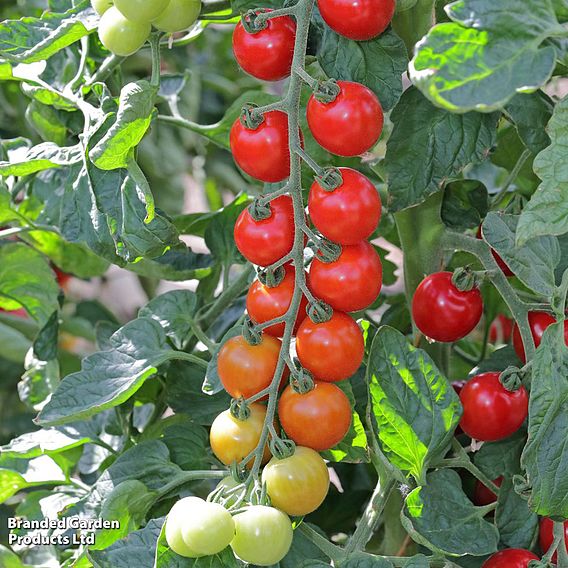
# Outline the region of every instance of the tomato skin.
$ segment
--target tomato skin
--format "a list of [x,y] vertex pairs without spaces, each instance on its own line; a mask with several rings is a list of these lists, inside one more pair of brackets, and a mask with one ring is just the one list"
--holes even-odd
[[370,237],[377,228],[381,218],[382,206],[378,191],[368,178],[362,174],[350,168],[339,168],[343,178],[343,184],[332,192],[325,191],[316,180],[311,187],[308,206],[311,219],[314,225],[325,237],[334,242],[344,245],[353,245]]
[[288,115],[281,111],[275,110],[264,113],[264,120],[257,129],[248,129],[242,124],[240,119],[236,120],[231,129],[230,136],[230,145],[234,160],[241,169],[253,178],[270,183],[280,182],[288,177],[290,173],[290,160],[288,138]]
[[[237,336],[229,339],[220,350],[218,360],[218,373],[225,389],[233,398],[237,399],[241,397],[249,398],[268,387],[271,383],[277,366],[281,343],[278,339],[268,335],[263,335],[261,343],[257,345],[250,345],[243,336]],[[285,371],[284,376],[288,376]]]
[[[474,500],[475,505],[480,506],[484,506],[489,505],[497,501],[497,495],[482,483],[478,480],[476,480],[474,491]],[[503,477],[502,476],[492,481],[500,488],[503,481]]]
[[131,21],[124,17],[120,11],[114,6],[106,10],[99,21],[98,32],[99,38],[104,46],[114,54],[125,57],[131,55],[136,52],[143,46],[151,32],[151,27],[150,23],[138,23]]
[[101,17],[108,9],[114,5],[113,0],[91,0],[91,4],[96,13]]
[[358,156],[370,150],[377,142],[383,129],[384,119],[383,110],[377,97],[370,89],[358,83],[343,81],[337,81],[341,91],[335,100],[330,103],[319,102],[313,94],[310,98],[307,107],[307,119],[309,127],[315,139],[323,148],[336,155],[348,157]]
[[114,0],[114,3],[117,9],[130,21],[138,23],[150,23],[161,15],[167,7],[170,0]]
[[289,385],[283,392],[278,405],[278,413],[282,427],[286,433],[297,445],[310,448],[317,451],[325,451],[339,444],[349,431],[352,419],[352,411],[349,399],[341,389],[334,384],[323,382],[316,382],[313,390],[304,394],[296,393]]
[[[540,547],[543,554],[547,552],[553,543],[554,539],[553,531],[554,523],[552,519],[545,517],[540,520],[539,539]],[[566,546],[568,547],[568,521],[564,521],[564,529]],[[552,558],[552,562],[557,563],[557,553],[555,553]]]
[[527,568],[530,561],[533,560],[540,560],[537,556],[528,550],[520,549],[506,549],[495,554],[485,561],[481,568]]
[[427,276],[418,287],[414,295],[412,303],[412,313],[414,321],[419,330],[427,337],[440,342],[453,342],[463,338],[471,332],[480,321],[483,310],[483,302],[479,290],[475,288],[470,291],[464,292],[457,289],[452,282],[452,272],[439,272]]
[[159,17],[152,21],[153,26],[159,30],[168,33],[172,33],[186,30],[196,22],[201,11],[201,0],[170,0],[169,4]]
[[335,312],[329,322],[315,324],[307,317],[298,330],[296,344],[297,355],[303,367],[310,371],[317,381],[330,382],[337,382],[351,377],[358,369],[363,361],[364,351],[364,339],[361,329],[349,315],[341,312]]
[[[233,35],[233,51],[236,59],[242,69],[247,73],[259,79],[267,81],[277,81],[288,77],[291,72],[296,32],[296,23],[290,16],[282,16],[267,20],[267,28],[256,33],[248,33],[240,20],[236,26]],[[264,12],[272,12],[268,9]]]
[[[247,295],[246,304],[247,311],[253,322],[260,324],[285,315],[290,307],[295,288],[295,269],[290,263],[285,266],[286,272],[283,281],[277,286],[272,288],[263,284],[257,280],[250,287]],[[294,329],[295,333],[307,315],[306,309],[309,303],[306,298],[303,294],[302,297]],[[276,324],[264,329],[264,332],[275,337],[282,337],[285,330],[285,323]]]
[[201,509],[203,500],[197,497],[186,497],[175,504],[170,511],[167,517],[165,531],[166,540],[170,549],[179,555],[188,558],[196,558],[202,556],[191,548],[183,539],[181,529],[185,518],[194,514]]
[[275,508],[257,505],[249,507],[246,511],[234,516],[236,534],[231,544],[234,554],[245,562],[259,566],[269,566],[279,563],[287,554],[291,546],[293,538],[293,531],[291,522],[287,515]]
[[[540,345],[545,330],[552,324],[556,323],[557,320],[550,314],[546,312],[541,312],[535,311],[529,313],[529,324],[536,348]],[[519,328],[515,322],[513,329],[513,346],[519,358],[526,364],[526,356]],[[565,341],[568,346],[568,322],[564,322],[564,330]]]
[[237,247],[244,257],[252,263],[265,267],[276,262],[288,254],[293,249],[295,231],[293,206],[292,199],[288,196],[281,196],[270,202],[271,216],[265,220],[255,221],[247,209],[243,210],[237,220],[234,230],[234,236]]
[[262,482],[266,483],[267,491],[273,505],[291,516],[303,516],[315,511],[324,501],[329,489],[329,472],[324,461],[318,453],[309,448],[297,446],[293,456],[280,460],[274,458],[265,466],[262,476]]
[[366,241],[362,241],[355,245],[343,246],[341,254],[337,260],[330,263],[326,263],[316,258],[312,262],[308,278],[308,285],[313,294],[318,298],[329,304],[333,309],[345,312],[356,312],[367,308],[376,300],[382,287],[382,266],[380,258],[372,245]]
[[317,0],[320,12],[327,25],[337,33],[352,40],[362,41],[372,39],[380,34],[387,28],[393,17],[395,10],[395,0]]
[[[213,452],[220,461],[226,465],[241,461],[256,448],[260,440],[267,411],[263,405],[256,403],[249,405],[250,415],[247,420],[242,421],[234,417],[229,410],[224,411],[215,418],[210,431],[210,444]],[[263,456],[263,463],[265,463],[272,457],[268,445],[266,445]],[[247,467],[252,467],[252,462],[248,462]]]
[[513,328],[513,320],[503,314],[499,314],[491,324],[489,332],[489,341],[492,343],[496,343],[499,341],[503,343],[508,343],[511,339]]
[[519,429],[528,415],[528,395],[524,386],[514,392],[507,391],[499,381],[500,373],[490,372],[478,375],[469,380],[461,391],[460,396],[463,407],[463,414],[460,424],[463,431],[472,438],[482,441],[494,441],[506,438],[511,435]]

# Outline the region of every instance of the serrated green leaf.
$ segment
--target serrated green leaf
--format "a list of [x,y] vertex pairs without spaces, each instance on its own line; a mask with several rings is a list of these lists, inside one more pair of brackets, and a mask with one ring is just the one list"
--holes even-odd
[[532,362],[532,371],[531,394],[529,403],[528,440],[522,455],[521,462],[526,471],[532,489],[529,499],[529,507],[539,515],[560,518],[568,518],[568,447],[565,434],[568,427],[568,350],[564,341],[564,326],[562,322],[548,327]]
[[460,0],[448,6],[446,10],[453,22],[436,25],[417,46],[415,56],[410,65],[410,78],[431,101],[441,107],[456,112],[466,112],[472,110],[487,112],[501,108],[516,94],[535,91],[549,79],[555,66],[556,51],[552,46],[541,45],[547,38],[559,32],[560,26],[557,20],[550,0],[505,0],[495,3],[490,0]]
[[0,175],[5,176],[24,176],[39,172],[48,169],[72,165],[78,163],[82,158],[82,151],[80,145],[65,147],[61,147],[52,142],[45,142],[31,148],[24,154],[20,154],[17,161],[0,161]]
[[44,141],[53,143],[62,146],[65,144],[67,136],[67,128],[60,119],[56,111],[52,108],[42,104],[34,100],[29,104],[25,115],[26,119],[30,125]]
[[419,483],[423,482],[428,465],[434,460],[444,455],[448,448],[461,415],[461,404],[453,389],[426,352],[410,345],[403,334],[391,328],[382,327],[373,340],[368,365],[368,376],[371,409],[376,420],[380,445],[391,463],[403,471],[411,474]]
[[126,401],[141,387],[145,380],[156,374],[158,366],[169,360],[174,352],[168,344],[165,332],[157,322],[148,318],[139,318],[128,323],[114,334],[110,339],[114,349],[90,355],[82,361],[82,370],[64,378],[37,418],[37,424],[54,425],[63,424],[91,416]]
[[1,322],[0,323],[0,357],[13,362],[22,364],[32,344],[28,338],[19,331]]
[[520,472],[520,459],[523,448],[526,442],[526,432],[522,429],[511,436],[503,440],[484,443],[480,449],[474,456],[474,462],[477,467],[491,479],[496,479],[501,476],[509,476],[509,477]]
[[[77,110],[77,105],[75,101],[67,97],[58,91],[46,84],[39,85],[26,81],[21,84],[22,92],[31,98],[40,103],[57,109],[71,112]],[[16,68],[16,73],[19,68]]]
[[462,556],[466,555],[481,556],[495,552],[499,541],[499,534],[496,527],[484,519],[485,509],[474,507],[462,490],[459,474],[455,470],[444,469],[432,472],[427,477],[427,485],[415,488],[407,497],[401,515],[403,525],[415,541],[435,552],[455,556]]
[[441,213],[442,219],[446,225],[454,229],[459,230],[471,229],[478,227],[482,219],[486,216],[489,206],[489,202],[487,189],[483,183],[477,180],[472,180],[466,179],[449,183],[445,188]]
[[3,545],[0,545],[0,564],[5,568],[25,568],[20,559],[17,555]]
[[496,142],[496,128],[499,115],[495,113],[487,115],[472,113],[457,115],[436,108],[415,89],[408,89],[390,117],[395,126],[388,142],[385,160],[391,209],[397,211],[422,203],[429,195],[441,190],[448,181],[458,178],[463,169],[469,164],[477,163],[485,159]]
[[392,568],[393,564],[387,559],[364,553],[358,552],[349,556],[349,558],[339,564],[339,568]]

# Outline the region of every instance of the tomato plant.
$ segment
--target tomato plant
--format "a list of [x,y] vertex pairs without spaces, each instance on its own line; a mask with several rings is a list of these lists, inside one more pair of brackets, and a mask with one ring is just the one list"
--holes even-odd
[[283,568],[417,567],[424,568],[568,567],[567,379],[568,215],[566,149],[568,145],[568,5],[562,0],[129,0],[8,0],[0,5],[0,564],[9,568],[175,568],[276,566]]

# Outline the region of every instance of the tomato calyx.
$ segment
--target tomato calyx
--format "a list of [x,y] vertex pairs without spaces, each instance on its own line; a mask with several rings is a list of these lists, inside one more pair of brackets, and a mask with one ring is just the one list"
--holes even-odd
[[312,374],[306,369],[302,367],[298,369],[294,370],[290,381],[290,385],[293,391],[299,394],[305,394],[312,391],[315,387],[315,383]]
[[262,14],[268,14],[273,10],[267,9],[258,9],[254,10],[252,9],[243,14],[241,20],[242,24],[247,33],[254,34],[258,33],[268,28],[268,19],[266,16],[262,16]]
[[260,112],[258,112],[259,106],[253,103],[248,103],[243,106],[241,111],[240,118],[240,122],[246,129],[251,130],[257,130],[264,121],[264,115]]
[[454,271],[452,278],[452,284],[461,292],[469,292],[475,288],[479,288],[481,281],[480,275],[476,272],[472,271],[470,267],[460,267]]
[[318,324],[325,323],[331,320],[333,316],[333,308],[328,304],[321,300],[317,300],[316,302],[310,304],[307,309],[308,316],[313,323]]
[[272,210],[269,203],[264,203],[261,198],[257,198],[249,205],[248,210],[251,216],[254,221],[258,222],[269,219],[272,215]]
[[273,436],[269,444],[270,451],[275,458],[279,460],[287,459],[295,454],[296,448],[296,444],[292,440],[288,439],[284,439],[278,436]]
[[283,281],[286,275],[286,268],[283,266],[279,266],[274,269],[270,267],[259,271],[257,275],[259,281],[265,286],[269,288],[274,288],[279,286]]
[[522,370],[514,366],[510,366],[505,369],[501,374],[499,378],[500,382],[507,391],[512,392],[516,392],[523,386],[523,382],[524,374]]
[[325,238],[321,238],[317,244],[317,249],[315,250],[315,254],[318,259],[324,263],[328,264],[337,261],[341,255],[342,251],[342,246],[336,243],[334,243]]
[[245,421],[250,418],[251,412],[249,407],[246,401],[242,396],[238,399],[233,399],[230,404],[230,411],[233,417],[240,421]]
[[243,323],[243,336],[249,345],[256,346],[262,343],[262,333],[251,319],[248,316]]
[[341,88],[335,79],[330,79],[325,81],[319,81],[313,92],[314,96],[317,101],[325,104],[329,104],[335,101],[341,92]]
[[321,187],[325,191],[330,193],[334,191],[340,187],[343,183],[343,177],[339,168],[328,168],[324,170],[323,174],[319,176],[315,176],[316,181]]

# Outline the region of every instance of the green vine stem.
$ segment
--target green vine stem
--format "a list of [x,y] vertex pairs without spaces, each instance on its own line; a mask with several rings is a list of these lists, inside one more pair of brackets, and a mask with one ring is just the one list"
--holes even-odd
[[553,532],[554,536],[554,539],[557,544],[557,548],[556,548],[558,560],[558,568],[564,568],[568,567],[568,553],[566,543],[564,524],[563,522],[554,522]]

